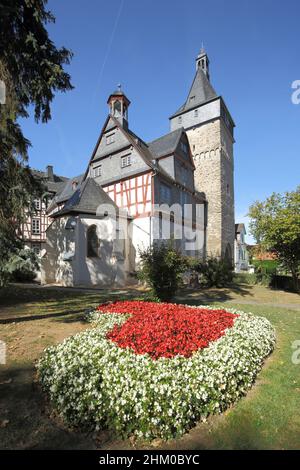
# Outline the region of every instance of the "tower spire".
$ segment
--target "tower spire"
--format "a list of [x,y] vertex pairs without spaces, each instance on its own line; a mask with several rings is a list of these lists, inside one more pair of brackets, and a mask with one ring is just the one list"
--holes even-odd
[[116,90],[110,95],[107,102],[109,106],[109,110],[110,114],[117,119],[123,127],[128,128],[128,109],[130,102],[121,88],[121,84],[119,83]]
[[210,80],[209,67],[209,61],[208,56],[204,47],[203,42],[202,43],[201,48],[199,53],[196,58],[196,72],[199,68],[202,69],[206,76],[207,76],[208,80]]

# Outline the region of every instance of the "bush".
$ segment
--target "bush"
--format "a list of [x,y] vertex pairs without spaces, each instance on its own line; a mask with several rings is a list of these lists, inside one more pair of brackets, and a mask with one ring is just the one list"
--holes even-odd
[[253,260],[252,263],[255,267],[256,268],[260,267],[261,268],[267,273],[274,274],[276,271],[279,266],[279,261],[277,260]]
[[250,285],[255,285],[257,282],[255,273],[234,273],[233,275],[233,279],[235,283],[242,283]]
[[187,267],[186,259],[176,250],[170,245],[163,243],[154,243],[152,247],[140,252],[140,257],[141,263],[140,270],[138,274],[139,279],[146,282],[150,286],[152,295],[160,300],[168,301],[173,298],[181,282],[183,273]]
[[207,287],[222,287],[231,283],[233,278],[233,268],[231,263],[226,259],[213,257],[209,257],[204,260],[198,261],[193,263],[193,268],[199,275],[200,280],[200,284],[201,284]]
[[266,269],[260,266],[259,266],[255,268],[256,285],[257,284],[258,284],[269,287],[271,282],[272,277],[272,273],[268,272],[267,271]]
[[272,278],[272,274],[264,272],[263,268],[258,267],[260,268],[256,268],[254,273],[235,273],[233,278],[236,283],[244,283],[250,285],[257,285],[257,284],[266,286],[270,286]]
[[11,256],[5,266],[5,271],[7,276],[10,281],[21,282],[32,282],[36,276],[36,272],[39,268],[39,264],[38,259],[35,253],[31,250],[24,248],[19,250]]
[[285,290],[292,292],[299,292],[300,288],[300,278],[298,281],[298,289],[295,287],[293,278],[291,276],[287,276],[273,275],[271,279],[270,286],[276,289],[280,289]]

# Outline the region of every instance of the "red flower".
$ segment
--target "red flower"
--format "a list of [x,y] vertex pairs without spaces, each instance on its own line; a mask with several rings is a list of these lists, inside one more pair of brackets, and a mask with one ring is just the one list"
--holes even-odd
[[117,325],[106,335],[109,339],[115,342],[122,348],[130,348],[137,354],[149,353],[154,360],[160,357],[173,357],[177,355],[188,357],[197,350],[208,346],[210,342],[215,341],[223,335],[226,329],[232,327],[236,316],[224,310],[213,310],[202,308],[194,308],[183,305],[137,301],[122,301],[100,305],[97,309],[104,313],[127,313],[132,315],[121,327]]

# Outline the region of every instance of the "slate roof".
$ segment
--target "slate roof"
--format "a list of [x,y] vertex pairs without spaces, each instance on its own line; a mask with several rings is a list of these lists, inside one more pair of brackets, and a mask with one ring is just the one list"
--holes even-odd
[[80,175],[72,178],[65,182],[61,189],[61,190],[57,195],[55,199],[55,203],[60,203],[66,201],[73,195],[74,191],[73,186],[73,182],[77,182],[79,187],[83,179],[84,174]]
[[77,180],[78,186],[81,184],[84,175],[83,174],[76,177],[74,177],[60,184],[57,191],[56,190],[56,194],[52,200],[47,210],[48,213],[51,213],[52,211],[57,205],[67,201],[74,193],[74,191],[72,183]]
[[246,232],[244,223],[239,223],[235,224],[235,233],[242,233],[240,232],[244,231]]
[[199,67],[196,73],[190,90],[186,101],[171,117],[175,117],[180,114],[203,104],[215,98],[218,96],[215,91],[203,70]]
[[91,178],[87,178],[73,194],[67,201],[62,209],[52,215],[52,217],[56,217],[70,213],[81,213],[96,214],[98,206],[101,204],[108,204],[113,205],[116,209],[118,209],[115,203],[99,185]]
[[173,153],[176,149],[178,145],[179,141],[184,130],[183,128],[178,128],[178,129],[148,143],[148,147],[150,151],[154,158],[156,158]]
[[[48,178],[48,173],[44,171],[39,170],[32,168],[31,169],[33,175],[39,178],[49,179]],[[55,183],[63,182],[68,180],[68,178],[63,176],[58,176],[60,175],[53,174],[53,178]]]
[[35,169],[31,169],[31,171],[35,178],[42,180],[44,184],[49,192],[57,193],[61,191],[65,185],[68,180],[68,178],[60,175],[53,174],[53,181],[49,180],[47,172]]

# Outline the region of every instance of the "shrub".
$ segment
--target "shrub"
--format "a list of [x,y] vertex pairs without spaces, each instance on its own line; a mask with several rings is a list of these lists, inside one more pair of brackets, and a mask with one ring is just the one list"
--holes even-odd
[[255,273],[248,273],[244,272],[246,273],[234,273],[233,275],[233,279],[235,283],[242,283],[250,285],[255,285],[257,282]]
[[256,268],[259,267],[260,267],[267,273],[271,273],[271,274],[275,273],[277,269],[279,266],[279,261],[277,260],[253,260],[252,263]]
[[140,259],[141,261],[140,270],[138,274],[139,279],[145,281],[150,286],[153,296],[161,300],[169,301],[173,298],[181,282],[183,273],[187,267],[186,259],[181,254],[170,245],[163,243],[154,243],[151,247],[143,251],[140,251]]
[[231,283],[233,278],[233,269],[232,265],[228,260],[223,258],[219,258],[211,256],[202,261],[197,261],[194,265],[194,270],[199,273],[200,277],[200,283],[207,287],[222,287],[226,285]]
[[268,287],[269,286],[271,282],[272,274],[266,271],[266,269],[260,266],[259,266],[255,268],[256,285],[257,284],[263,285]]
[[280,289],[285,290],[292,292],[296,292],[299,293],[300,289],[300,278],[298,281],[298,288],[295,288],[295,282],[291,276],[273,275],[272,276],[270,286],[276,289]]
[[32,282],[36,276],[36,271],[39,267],[38,259],[35,253],[31,250],[24,248],[19,250],[11,256],[5,266],[6,275],[10,281],[21,282]]

